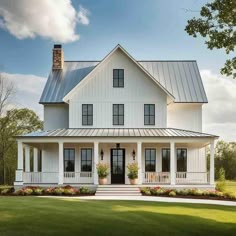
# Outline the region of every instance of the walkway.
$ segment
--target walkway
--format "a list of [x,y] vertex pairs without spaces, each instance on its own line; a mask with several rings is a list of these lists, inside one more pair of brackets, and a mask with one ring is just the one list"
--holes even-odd
[[[182,203],[201,204],[222,205],[227,206],[236,206],[236,201],[224,201],[218,200],[198,199],[193,199],[179,198],[161,197],[141,196],[84,196],[82,197],[73,197],[73,199],[94,200],[123,200],[142,201],[161,202],[178,203]],[[72,199],[71,197],[67,197],[65,196],[61,197],[49,196],[45,196],[43,197],[56,198],[68,198]]]

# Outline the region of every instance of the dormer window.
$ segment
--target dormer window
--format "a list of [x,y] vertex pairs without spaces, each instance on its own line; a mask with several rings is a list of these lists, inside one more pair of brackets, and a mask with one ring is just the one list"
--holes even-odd
[[119,87],[123,88],[124,86],[124,69],[113,69],[113,87],[116,88],[121,88]]

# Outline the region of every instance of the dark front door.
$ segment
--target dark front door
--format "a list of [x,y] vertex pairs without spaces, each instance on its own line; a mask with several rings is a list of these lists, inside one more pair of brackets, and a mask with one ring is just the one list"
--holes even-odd
[[124,184],[125,182],[125,149],[111,149],[111,184]]

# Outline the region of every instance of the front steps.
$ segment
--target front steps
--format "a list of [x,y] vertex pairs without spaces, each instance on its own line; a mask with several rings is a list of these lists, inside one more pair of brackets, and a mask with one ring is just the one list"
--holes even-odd
[[139,188],[139,187],[131,185],[100,185],[97,187],[96,194],[94,195],[99,196],[141,196],[141,194]]

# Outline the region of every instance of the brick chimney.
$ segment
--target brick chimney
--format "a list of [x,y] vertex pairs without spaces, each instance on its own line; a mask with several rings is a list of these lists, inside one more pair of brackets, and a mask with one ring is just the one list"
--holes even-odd
[[53,62],[52,69],[55,70],[61,70],[63,69],[64,59],[64,53],[62,47],[63,46],[59,44],[55,44],[53,50]]

